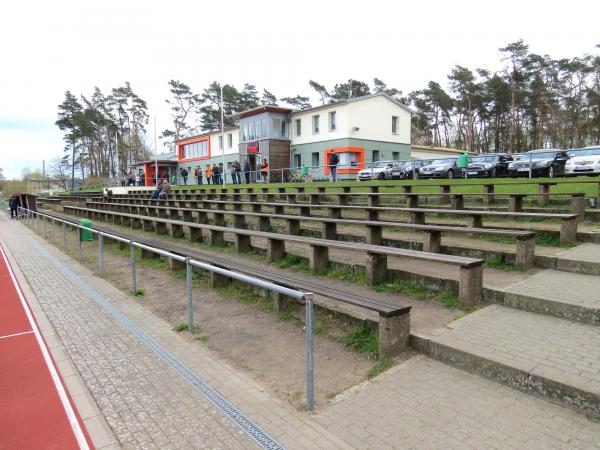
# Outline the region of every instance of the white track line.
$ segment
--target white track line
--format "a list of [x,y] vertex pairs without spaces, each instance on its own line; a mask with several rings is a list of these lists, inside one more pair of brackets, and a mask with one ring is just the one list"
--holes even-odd
[[70,424],[79,446],[83,450],[90,450],[87,441],[61,381],[56,368],[45,344],[39,332],[38,328],[18,283],[2,246],[0,244],[0,251],[7,267],[14,286],[19,296],[22,306],[25,311],[39,346],[41,350],[62,404],[68,418]]
[[4,339],[19,336],[34,333],[34,331],[32,330],[24,332],[11,334],[10,335],[0,336],[0,339]]

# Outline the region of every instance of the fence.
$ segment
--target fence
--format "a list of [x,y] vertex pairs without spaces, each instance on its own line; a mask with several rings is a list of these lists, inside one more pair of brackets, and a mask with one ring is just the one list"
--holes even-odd
[[[51,220],[51,228],[52,240],[56,243],[55,228],[55,223],[62,223],[63,240],[65,253],[68,249],[67,225],[77,230],[78,256],[82,260],[83,245],[81,237],[82,230],[98,235],[98,250],[97,257],[98,273],[104,273],[104,259],[103,254],[104,238],[128,244],[130,248],[131,288],[132,293],[137,293],[136,264],[136,247],[145,250],[182,262],[186,263],[187,317],[187,325],[190,332],[194,330],[193,303],[193,267],[220,275],[278,293],[297,300],[303,300],[305,304],[306,359],[307,410],[313,410],[314,404],[313,327],[313,293],[290,289],[259,278],[253,277],[218,267],[187,257],[182,256],[159,248],[150,246],[109,233],[104,232],[52,216],[20,207],[18,211],[19,217],[33,230],[39,233],[42,226],[44,238],[47,236],[47,219]],[[42,218],[43,225],[39,225]]]

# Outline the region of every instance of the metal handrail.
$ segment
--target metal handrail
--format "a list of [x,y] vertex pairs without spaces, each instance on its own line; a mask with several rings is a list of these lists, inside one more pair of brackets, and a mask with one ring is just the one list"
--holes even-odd
[[[137,294],[136,271],[136,260],[135,247],[140,248],[182,262],[186,262],[187,306],[187,313],[188,329],[191,333],[194,329],[193,320],[192,287],[193,266],[214,273],[215,273],[284,295],[305,302],[306,316],[305,320],[306,334],[307,384],[307,409],[312,410],[314,406],[314,375],[313,352],[313,302],[314,294],[310,292],[304,292],[278,285],[268,281],[211,265],[192,258],[179,255],[175,253],[102,231],[91,228],[66,220],[22,207],[18,207],[18,216],[27,220],[38,220],[30,225],[32,229],[38,224],[40,217],[51,219],[53,225],[52,232],[54,237],[54,222],[63,223],[64,249],[67,251],[66,224],[80,230],[86,230],[98,235],[98,262],[99,272],[103,273],[103,239],[107,238],[129,244],[131,251],[130,259],[131,268],[132,292]],[[82,252],[82,241],[79,237],[79,255],[81,260]],[[44,220],[44,237],[46,234],[46,220]]]

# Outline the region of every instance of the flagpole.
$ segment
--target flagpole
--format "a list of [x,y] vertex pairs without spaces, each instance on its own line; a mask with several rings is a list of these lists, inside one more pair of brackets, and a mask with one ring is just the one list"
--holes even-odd
[[221,175],[222,175],[222,185],[224,188],[226,183],[225,179],[226,175],[226,170],[224,150],[225,146],[224,137],[224,112],[223,107],[224,103],[223,98],[223,86],[222,84],[220,89],[221,99],[221,143],[222,161],[223,167]]

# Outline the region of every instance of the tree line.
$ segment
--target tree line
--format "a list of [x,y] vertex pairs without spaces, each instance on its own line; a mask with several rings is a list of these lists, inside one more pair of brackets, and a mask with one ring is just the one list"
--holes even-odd
[[[600,143],[600,57],[589,55],[578,57],[557,59],[529,52],[528,45],[520,40],[498,49],[503,68],[494,72],[484,68],[472,69],[459,65],[452,68],[445,84],[432,80],[422,89],[406,94],[377,78],[369,82],[351,79],[328,87],[311,79],[308,84],[320,104],[329,104],[374,93],[384,92],[413,110],[411,143],[456,148],[469,151],[484,152],[502,151],[519,152],[537,148],[571,148]],[[66,155],[62,161],[74,177],[75,167],[96,177],[113,177],[127,173],[129,165],[148,157],[148,147],[145,142],[148,115],[146,102],[135,93],[128,82],[105,95],[97,87],[90,97],[77,97],[67,90],[63,103],[59,107],[57,124],[64,133]],[[258,90],[255,85],[247,83],[240,88],[214,81],[199,93],[180,80],[169,80],[166,102],[169,106],[172,126],[162,132],[160,137],[166,147],[173,150],[175,141],[186,136],[219,129],[221,125],[221,87],[223,91],[224,127],[236,126],[232,114],[264,105],[285,104],[297,109],[312,108],[310,97],[300,94],[278,97],[268,89]]]

